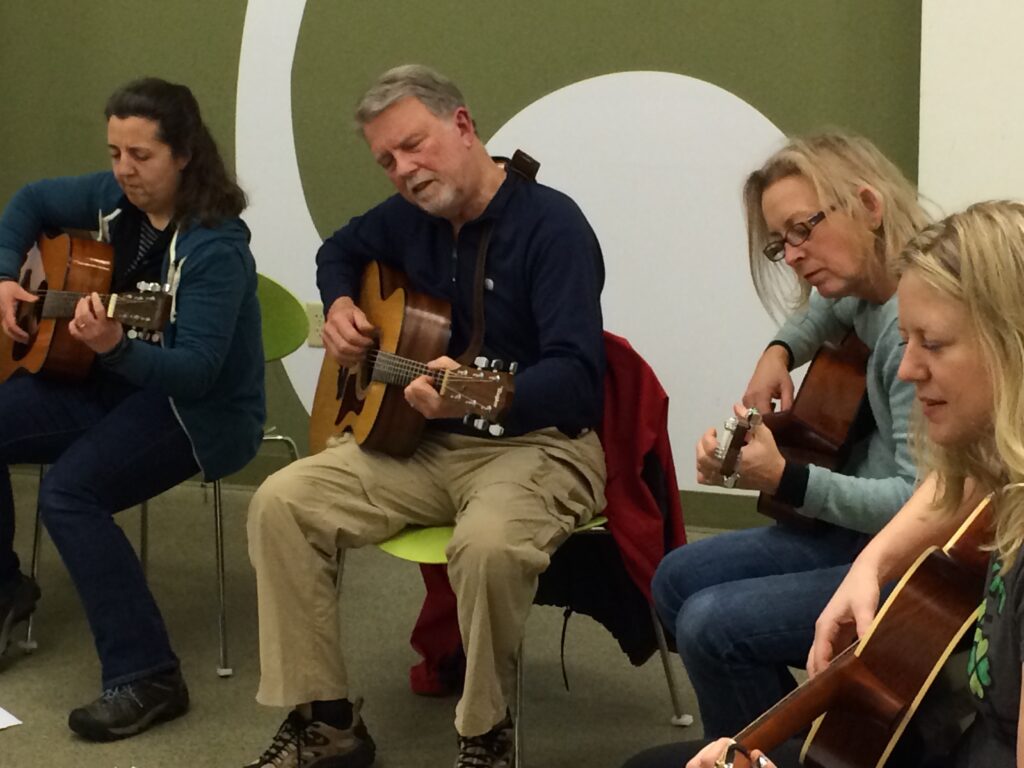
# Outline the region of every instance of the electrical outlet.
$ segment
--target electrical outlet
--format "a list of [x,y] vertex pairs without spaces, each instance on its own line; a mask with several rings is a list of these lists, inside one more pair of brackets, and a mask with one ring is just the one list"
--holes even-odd
[[322,303],[318,302],[306,302],[305,307],[308,324],[307,346],[321,348],[324,346],[321,335],[325,322]]

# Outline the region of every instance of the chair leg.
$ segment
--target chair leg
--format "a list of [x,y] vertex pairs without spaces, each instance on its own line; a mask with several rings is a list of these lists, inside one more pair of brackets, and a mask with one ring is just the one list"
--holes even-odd
[[219,609],[219,630],[220,654],[217,674],[221,677],[229,677],[233,675],[233,669],[229,666],[227,640],[225,586],[225,569],[223,523],[221,484],[220,479],[213,482],[215,530],[216,564],[217,572]]
[[[37,509],[35,518],[30,571],[30,577],[38,583],[38,574],[41,543],[41,531],[42,527],[40,510],[37,502]],[[27,623],[25,639],[18,644],[24,652],[31,652],[37,649],[37,643],[34,637],[34,612],[29,618]],[[45,471],[45,465],[40,465],[39,473],[40,487]]]
[[524,688],[524,652],[525,638],[521,641],[516,660],[516,691],[515,716],[513,724],[514,740],[514,759],[513,764],[514,768],[524,768],[525,763],[523,754],[522,731]]
[[265,433],[262,439],[263,442],[276,441],[284,442],[288,447],[292,457],[292,462],[298,459],[299,455],[296,443],[290,436],[273,433]]
[[673,709],[672,724],[681,727],[692,725],[694,719],[692,715],[683,713],[678,693],[677,684],[663,628],[653,606],[649,605],[653,626],[665,674]]

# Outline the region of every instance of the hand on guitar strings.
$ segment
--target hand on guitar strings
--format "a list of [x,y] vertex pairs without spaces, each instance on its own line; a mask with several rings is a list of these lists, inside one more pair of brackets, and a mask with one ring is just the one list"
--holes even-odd
[[[434,380],[428,376],[424,375],[413,380],[404,390],[405,398],[409,405],[425,417],[429,419],[451,418],[460,417],[466,410],[451,400],[443,397],[438,393]],[[443,356],[427,363],[427,367],[433,370],[453,370],[459,368],[459,364],[450,357]]]
[[760,357],[742,399],[745,406],[756,408],[763,414],[772,413],[774,409],[772,401],[776,399],[780,401],[780,410],[787,410],[791,408],[794,397],[794,385],[788,369],[789,355],[785,347],[775,344],[767,348]]
[[[737,467],[739,477],[734,487],[774,494],[777,489],[785,466],[785,460],[778,448],[773,435],[767,426],[761,424],[748,431],[746,442],[740,452]],[[718,444],[717,430],[712,428],[703,434],[696,446],[697,483],[708,485],[722,485],[721,462],[715,455]],[[748,408],[740,402],[733,406],[737,418],[745,417]]]
[[121,322],[107,317],[105,307],[98,293],[94,292],[80,299],[77,303],[74,316],[69,324],[69,330],[72,337],[82,342],[95,352],[101,354],[112,350],[122,339],[124,332]]
[[350,297],[342,296],[334,301],[328,311],[321,336],[328,354],[343,367],[348,368],[358,364],[377,343],[378,331],[358,307],[354,303]]
[[685,768],[775,768],[774,764],[759,750],[748,750],[731,738],[721,738],[708,744],[693,758],[687,763]]
[[812,677],[825,670],[835,657],[852,644],[857,638],[866,636],[876,613],[880,597],[879,577],[861,562],[855,562],[835,593],[816,621],[814,638],[807,660],[807,673]]
[[32,303],[38,300],[38,297],[24,289],[16,280],[5,280],[0,283],[0,325],[6,335],[18,342],[26,344],[29,340],[29,336],[17,323],[17,304],[22,301]]

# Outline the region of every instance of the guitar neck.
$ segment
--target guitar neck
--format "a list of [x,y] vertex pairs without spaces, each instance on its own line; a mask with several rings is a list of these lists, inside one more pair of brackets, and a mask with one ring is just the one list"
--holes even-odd
[[[81,299],[90,294],[68,291],[46,290],[35,294],[41,297],[43,301],[41,315],[43,319],[54,319],[69,318],[74,316],[76,306]],[[111,296],[117,294],[99,294],[101,300],[104,304],[108,303]]]
[[380,350],[372,350],[368,355],[367,359],[371,372],[371,380],[393,385],[405,387],[418,377],[426,375],[431,378],[435,387],[439,389],[445,371],[430,369],[423,363],[388,352]]
[[736,741],[749,748],[756,748],[768,752],[804,729],[815,719],[829,709],[841,693],[849,672],[849,667],[856,663],[856,643],[835,657],[827,669],[794,690],[735,736]]

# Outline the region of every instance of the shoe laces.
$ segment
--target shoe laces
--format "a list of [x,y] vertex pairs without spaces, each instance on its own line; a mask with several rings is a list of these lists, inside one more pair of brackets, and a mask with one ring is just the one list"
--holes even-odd
[[131,698],[139,708],[144,707],[133,685],[129,683],[104,690],[101,697],[102,702],[109,704],[126,697]]
[[[471,737],[459,736],[459,758],[455,768],[492,768],[497,765],[496,759],[504,757],[508,747],[505,735],[499,729],[482,735]],[[507,765],[506,761],[500,765]]]
[[297,765],[302,766],[301,750],[302,746],[302,736],[307,724],[304,718],[296,711],[292,711],[277,731],[270,746],[261,756],[258,761],[258,765],[279,765],[281,760],[285,756],[293,749],[297,752]]

